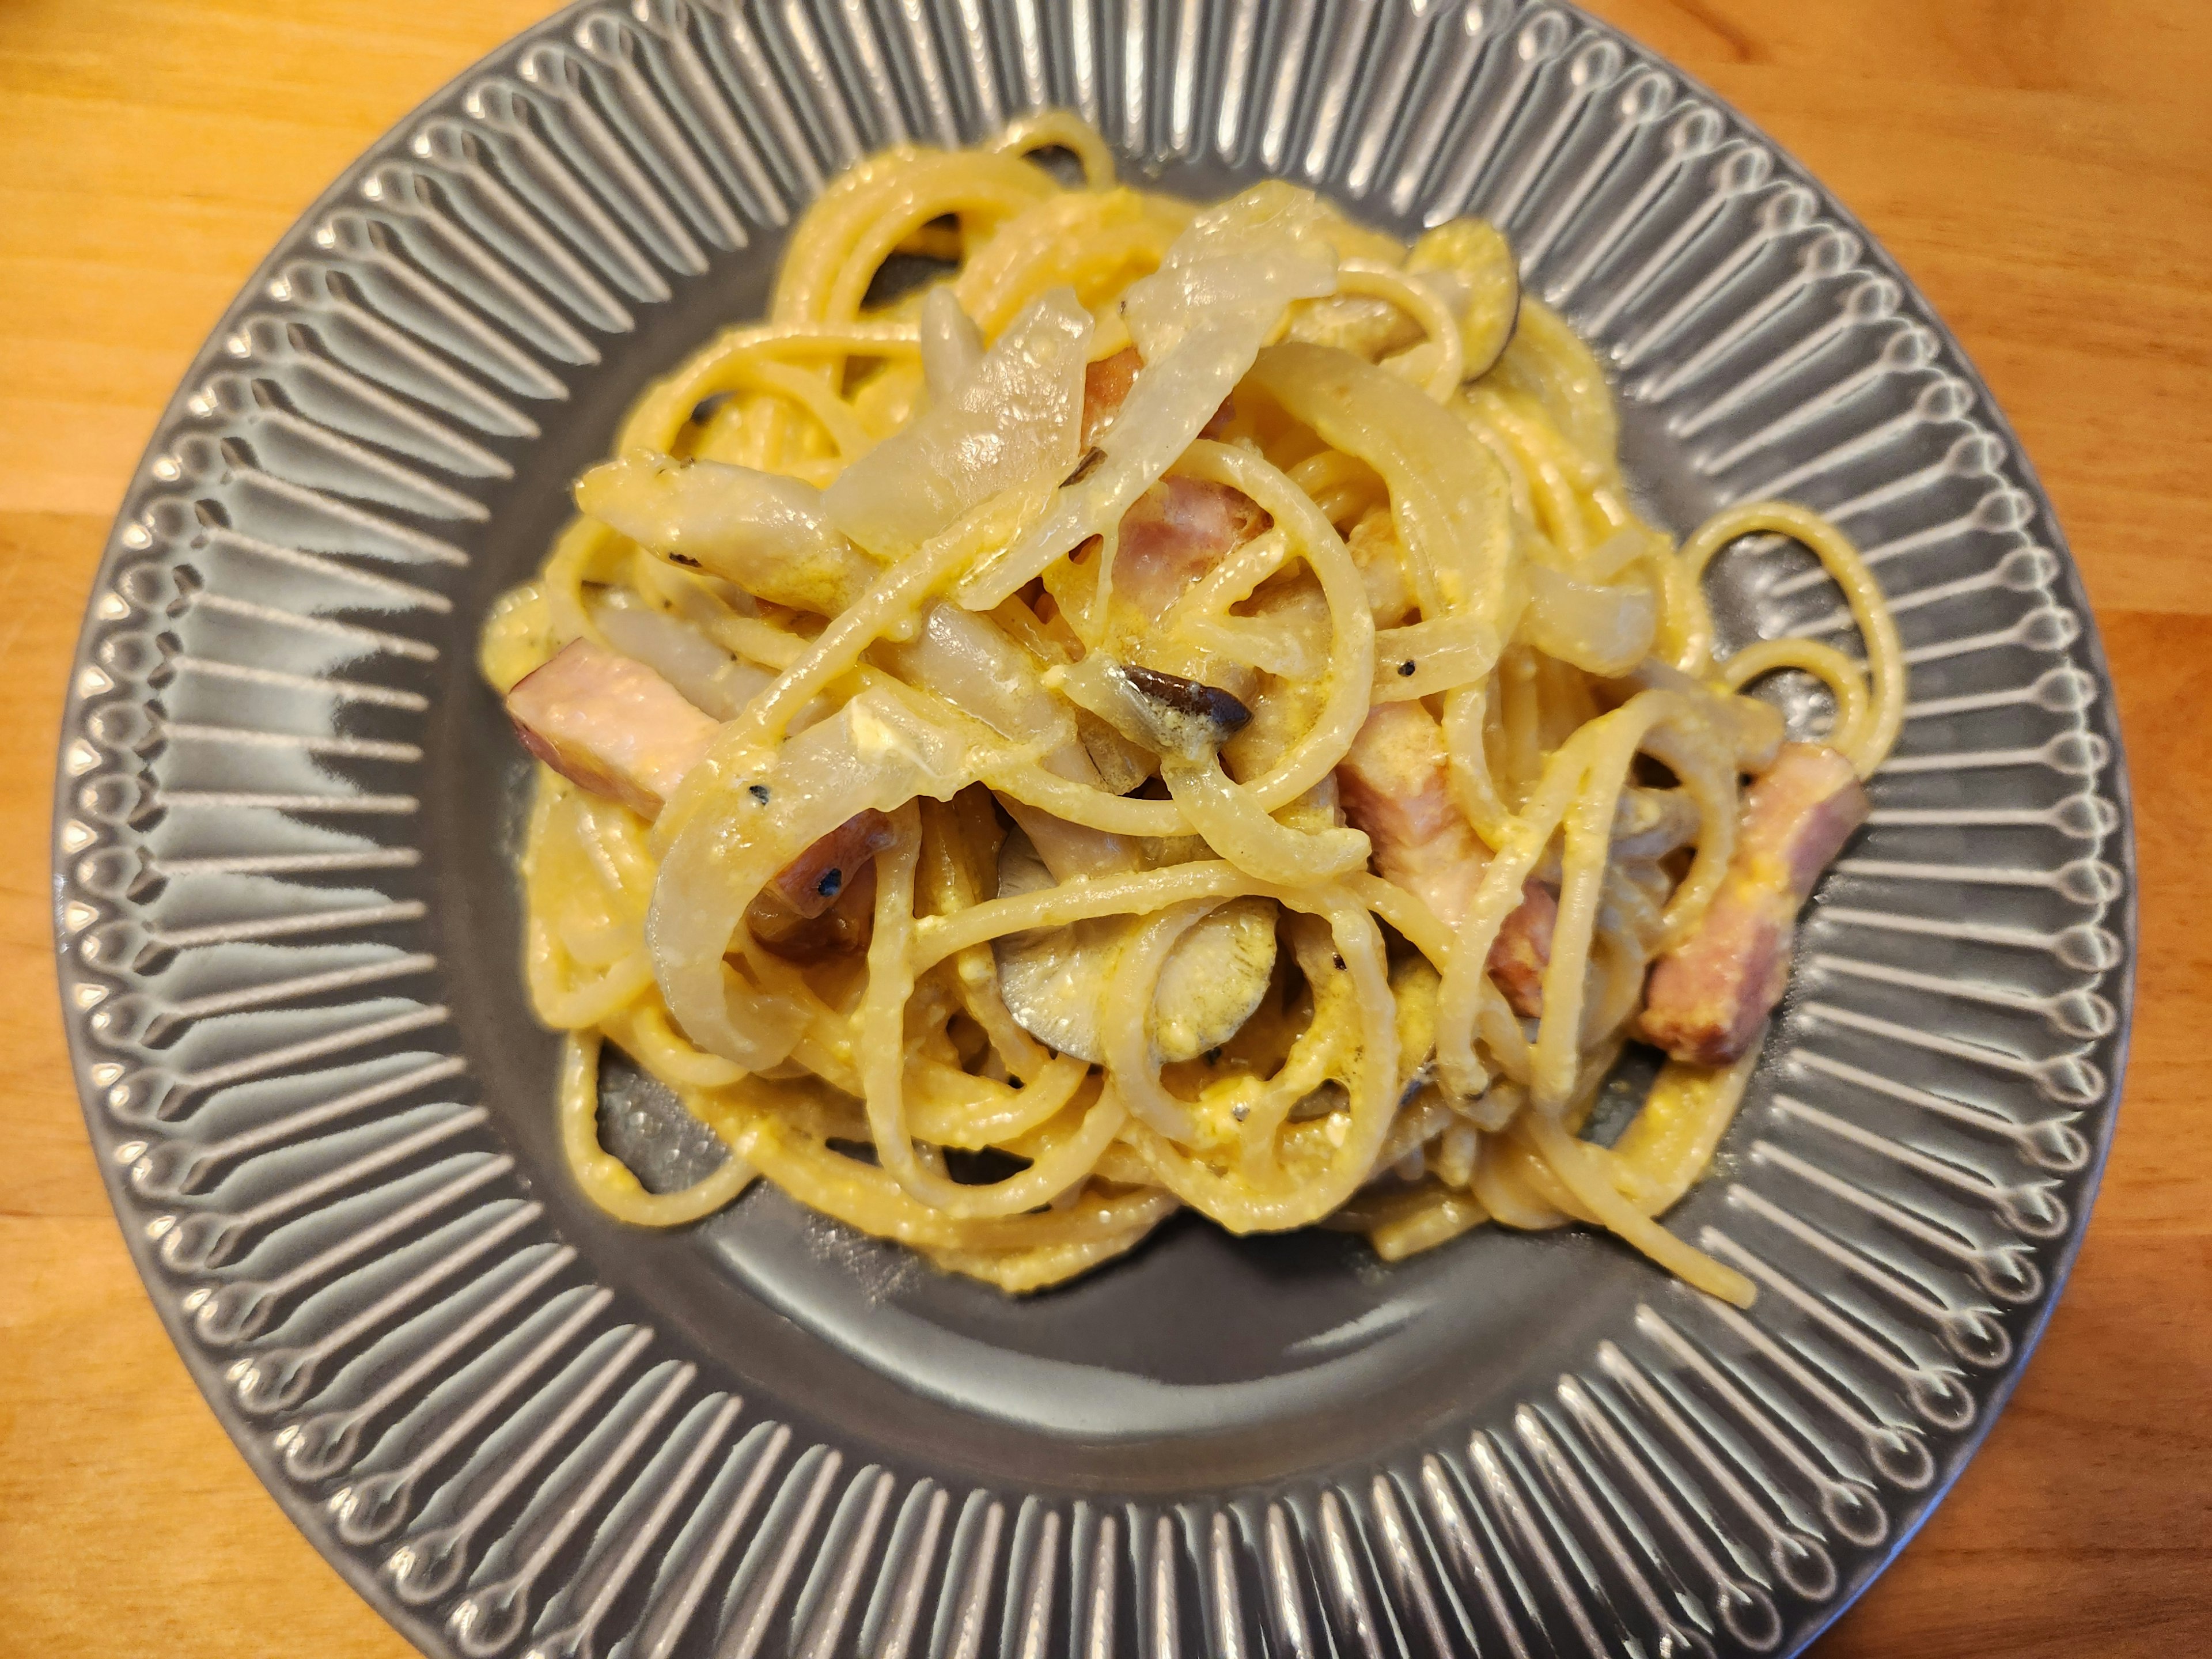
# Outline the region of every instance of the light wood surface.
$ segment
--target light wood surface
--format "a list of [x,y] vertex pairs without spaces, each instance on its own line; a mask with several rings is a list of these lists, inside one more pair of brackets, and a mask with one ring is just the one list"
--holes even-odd
[[[1815,1650],[1820,1659],[2188,1655],[2212,1648],[2212,1166],[2204,1136],[2205,1006],[2212,994],[2212,9],[2199,0],[1601,0],[1595,9],[1710,82],[1802,158],[1893,249],[1966,343],[2039,466],[2082,563],[2118,678],[2140,816],[2142,933],[2137,1019],[2120,1136],[2079,1267],[2025,1380],[1982,1453],[1923,1533]],[[67,662],[106,527],[157,412],[205,333],[264,250],[332,175],[422,97],[541,13],[535,0],[12,0],[0,9],[0,1044],[13,1073],[0,1117],[0,1647],[28,1656],[285,1655],[393,1659],[410,1650],[319,1559],[250,1475],[186,1378],[127,1260],[87,1147],[60,1033],[52,950],[47,793]]]

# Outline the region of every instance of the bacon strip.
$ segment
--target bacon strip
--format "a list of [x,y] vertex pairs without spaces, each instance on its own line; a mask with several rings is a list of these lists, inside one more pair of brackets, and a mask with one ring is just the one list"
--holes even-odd
[[1869,802],[1855,769],[1841,754],[1826,745],[1793,742],[1779,749],[1774,765],[1754,782],[1745,800],[1737,845],[1723,884],[1692,936],[1654,964],[1641,1024],[1645,1036],[1678,1060],[1722,1066],[1745,1053],[1786,988],[1796,917],[1823,870],[1869,813]]
[[[1133,345],[1086,366],[1083,408],[1080,419],[1080,443],[1087,452],[1096,435],[1109,424],[1126,398],[1143,361]],[[1209,439],[1218,439],[1235,413],[1233,398],[1225,398],[1198,435]]]
[[[704,754],[719,726],[652,668],[585,640],[578,639],[514,686],[506,703],[524,745],[554,769],[590,793],[622,802],[647,818],[656,817],[686,773]],[[765,946],[795,961],[813,961],[866,948],[872,923],[874,856],[893,839],[890,819],[873,809],[861,811],[803,851],[773,878],[747,911],[747,921]]]
[[1551,889],[1532,879],[1524,883],[1522,902],[1505,919],[1486,958],[1487,970],[1515,1012],[1527,1018],[1540,1017],[1543,1007],[1542,982],[1551,951],[1558,912],[1557,898]]
[[514,686],[507,698],[506,707],[524,745],[551,768],[592,793],[618,800],[647,818],[656,817],[685,773],[703,756],[720,725],[691,704],[661,676],[641,663],[579,638]]
[[1126,398],[1142,361],[1134,347],[1128,347],[1105,358],[1086,364],[1080,422],[1080,444],[1087,450],[1100,430],[1111,421]]
[[1238,545],[1257,535],[1270,521],[1267,514],[1243,494],[1225,485],[1170,474],[1150,487],[1133,504],[1121,522],[1112,580],[1115,593],[1150,618],[1161,615],[1188,586]]
[[872,939],[876,886],[873,857],[845,880],[836,900],[815,916],[803,916],[785,903],[770,887],[755,897],[745,912],[745,925],[762,945],[774,955],[805,965],[866,951]]
[[[1115,592],[1152,617],[1161,613],[1188,586],[1226,553],[1264,529],[1270,520],[1249,497],[1224,485],[1171,475],[1159,479],[1133,504],[1121,521],[1114,570]],[[1085,454],[1077,475],[1098,458],[1091,447],[1094,438],[1111,424],[1143,363],[1135,348],[1131,347],[1086,365],[1080,439]],[[1217,438],[1234,412],[1232,401],[1225,399],[1199,435]],[[1096,538],[1075,551],[1079,562],[1097,543]]]
[[[1420,702],[1409,701],[1377,705],[1334,774],[1346,820],[1369,835],[1378,874],[1422,899],[1446,926],[1456,929],[1466,915],[1491,858],[1451,795],[1441,729]],[[1542,1013],[1541,978],[1549,957],[1558,904],[1551,890],[1532,880],[1524,884],[1522,901],[1505,919],[1486,958],[1489,972],[1516,1012],[1531,1018]]]
[[806,848],[776,874],[763,890],[797,916],[811,919],[831,908],[850,879],[896,838],[890,818],[878,810],[865,809]]

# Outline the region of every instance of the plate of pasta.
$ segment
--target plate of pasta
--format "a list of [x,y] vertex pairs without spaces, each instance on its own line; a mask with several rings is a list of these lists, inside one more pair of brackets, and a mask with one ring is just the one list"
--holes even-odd
[[1958,345],[1850,216],[1737,115],[1603,26],[1556,6],[836,8],[580,4],[495,54],[362,160],[270,258],[186,379],[116,528],[74,682],[57,830],[65,993],[91,1129],[158,1306],[239,1444],[330,1559],[427,1652],[1796,1652],[1872,1577],[1978,1443],[2071,1263],[2110,1130],[2133,945],[2126,786],[2094,627],[2048,503]]

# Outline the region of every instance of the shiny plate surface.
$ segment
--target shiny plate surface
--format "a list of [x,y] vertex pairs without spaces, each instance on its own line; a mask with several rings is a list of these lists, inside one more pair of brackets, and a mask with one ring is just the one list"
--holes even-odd
[[[318,203],[244,291],[178,392],[122,507],[88,614],[58,762],[57,933],[75,1066],[121,1224],[179,1349],[243,1452],[320,1549],[424,1651],[441,1655],[1775,1655],[1796,1652],[1881,1570],[1968,1458],[2016,1377],[2075,1251],[2112,1128],[2134,954],[2130,819],[2109,684],[2080,583],[2033,472],[1957,343],[1845,211],[1741,117],[1643,49],[1568,8],[1497,0],[641,0],[572,7],[485,60],[398,127]],[[1729,500],[1787,492],[1833,515],[1869,550],[1909,649],[1911,710],[1870,822],[1820,890],[1785,1011],[1714,1172],[1669,1221],[1761,1285],[1748,1316],[1700,1298],[1604,1238],[1486,1231],[1395,1268],[1329,1234],[1237,1241],[1186,1217],[1111,1271],[1025,1302],[945,1278],[758,1189],[708,1224],[661,1236],[609,1223],[566,1180],[551,1118],[555,1046],[524,1004],[513,848],[527,771],[472,658],[484,606],[536,563],[630,398],[721,325],[757,314],[790,221],[835,171],[888,142],[962,143],[1041,103],[1081,109],[1141,177],[1200,197],[1288,175],[1395,230],[1479,211],[1513,236],[1529,284],[1600,346],[1620,392],[1626,462],[1651,514],[1678,532]],[[1717,574],[1725,638],[1843,626],[1836,596],[1796,552],[1742,549]],[[604,1127],[634,1162],[675,1170],[702,1153],[641,1090]]]

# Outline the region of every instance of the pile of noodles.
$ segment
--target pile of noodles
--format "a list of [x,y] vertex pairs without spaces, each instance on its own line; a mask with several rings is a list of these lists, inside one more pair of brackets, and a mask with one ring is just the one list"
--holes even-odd
[[[540,1018],[568,1035],[560,1112],[575,1176],[616,1216],[672,1225],[723,1206],[757,1173],[816,1210],[1009,1290],[1049,1285],[1119,1254],[1183,1205],[1237,1232],[1347,1224],[1395,1259],[1492,1219],[1521,1229],[1595,1223],[1713,1294],[1748,1301],[1750,1284],[1656,1224],[1708,1164],[1748,1072],[1673,1065],[1611,1147],[1577,1134],[1636,1013],[1648,964],[1697,924],[1730,860],[1742,775],[1776,739],[1774,718],[1737,688],[1783,667],[1826,681],[1837,711],[1826,739],[1869,774],[1896,734],[1902,680],[1894,633],[1858,556],[1824,521],[1780,502],[1731,508],[1679,546],[1630,508],[1602,372],[1566,325],[1518,289],[1502,242],[1481,226],[1447,226],[1408,249],[1280,185],[1210,210],[1118,185],[1098,139],[1066,117],[1041,117],[971,152],[896,149],[838,177],[794,231],[766,319],[726,331],[641,398],[615,449],[729,462],[822,488],[876,573],[861,592],[812,611],[671,562],[592,517],[580,518],[487,625],[482,660],[502,691],[575,637],[605,641],[610,600],[673,617],[721,654],[732,717],[655,823],[540,769],[525,854],[528,984]],[[1114,529],[1137,492],[1170,471],[1234,487],[1272,520],[1149,624],[1148,646],[1256,675],[1252,726],[1220,750],[1158,755],[1157,781],[1125,794],[1048,762],[1085,730],[1080,676],[1112,646]],[[1442,722],[1453,795],[1492,858],[1457,930],[1370,871],[1367,836],[1340,823],[1331,776],[1375,703],[1418,697]],[[1281,949],[1267,998],[1235,1037],[1203,1059],[1163,1064],[1148,1032],[1155,985],[1176,942],[1224,902],[1255,895],[1279,907]],[[763,950],[742,921],[763,885],[800,850],[866,807],[890,815],[866,955],[801,967]],[[1810,548],[1840,586],[1864,641],[1864,663],[1808,640],[1765,642],[1717,662],[1699,577],[1717,550],[1762,532]],[[1092,918],[1127,918],[1127,939],[1093,992],[1103,1065],[1048,1051],[1013,1019],[1000,993],[994,940]],[[726,1160],[690,1190],[653,1194],[598,1141],[598,1062],[607,1041],[672,1090],[727,1146]],[[1540,1021],[1516,1018],[1485,967],[1492,942],[1533,874],[1559,892]],[[1144,855],[1020,895],[995,896],[1008,811]],[[1693,852],[1616,860],[1610,842],[1622,791],[1656,764],[1696,807]],[[1146,366],[1093,453],[1075,447],[1083,368],[1134,343]],[[1400,548],[1414,611],[1378,629],[1354,545],[1386,531]],[[895,255],[939,259],[967,330],[919,289],[871,309],[870,290]],[[986,413],[951,389],[992,375]],[[1070,188],[1044,163],[1073,155],[1083,181]],[[1213,440],[1197,435],[1226,398],[1235,412]]]

